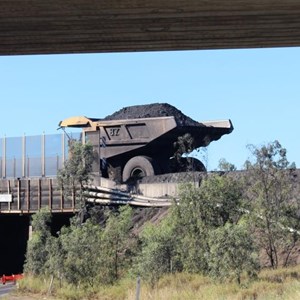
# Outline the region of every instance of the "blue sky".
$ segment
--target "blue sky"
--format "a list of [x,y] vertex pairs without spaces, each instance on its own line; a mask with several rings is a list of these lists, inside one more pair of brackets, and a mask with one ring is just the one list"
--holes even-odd
[[71,116],[82,115],[101,118],[126,106],[158,102],[167,102],[175,106],[187,115],[198,121],[220,119],[231,119],[235,128],[233,132],[210,145],[207,152],[207,163],[210,170],[217,168],[219,158],[225,158],[240,168],[249,156],[246,144],[260,145],[277,139],[288,151],[288,159],[300,166],[299,109],[300,86],[299,81],[300,59],[300,48],[275,48],[272,49],[192,51],[130,53],[66,55],[7,56],[0,56],[0,94],[1,104],[0,137],[7,137],[27,135],[48,134],[56,133],[58,121]]

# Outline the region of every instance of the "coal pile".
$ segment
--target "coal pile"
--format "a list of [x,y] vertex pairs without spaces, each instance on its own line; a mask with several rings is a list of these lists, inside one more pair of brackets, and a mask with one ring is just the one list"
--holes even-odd
[[154,103],[152,104],[141,105],[131,106],[125,107],[114,113],[104,118],[104,120],[132,119],[145,118],[159,117],[174,116],[177,123],[181,126],[202,126],[197,122],[184,114],[179,110],[175,107],[167,103]]

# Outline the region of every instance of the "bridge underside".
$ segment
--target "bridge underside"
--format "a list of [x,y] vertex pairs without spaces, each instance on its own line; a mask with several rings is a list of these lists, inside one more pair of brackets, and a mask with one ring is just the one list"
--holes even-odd
[[209,0],[163,0],[125,0],[121,1],[111,0],[63,0],[44,1],[30,0],[0,1],[0,55],[33,54],[78,53],[114,52],[135,51],[174,50],[216,49],[267,47],[300,46],[300,1],[294,0]]
[[[14,274],[18,274],[23,272],[23,266],[25,259],[25,255],[27,246],[27,242],[29,235],[30,215],[26,214],[0,214],[0,224],[1,222],[0,231],[1,240],[0,255],[0,272],[1,276],[4,274],[9,275]],[[70,222],[70,218],[74,214],[53,214],[51,224],[51,232],[54,236],[64,225],[68,226]]]

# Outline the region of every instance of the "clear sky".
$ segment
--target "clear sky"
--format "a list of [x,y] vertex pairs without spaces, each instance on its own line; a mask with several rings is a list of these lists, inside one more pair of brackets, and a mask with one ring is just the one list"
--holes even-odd
[[300,66],[300,48],[276,48],[271,49],[158,52],[102,54],[22,56],[0,56],[0,94],[1,104],[0,137],[9,137],[26,135],[49,134],[55,133],[60,120],[73,116],[82,115],[101,118],[118,110],[125,106],[158,102],[166,102],[175,106],[187,115],[198,121],[221,119],[231,119],[235,128],[231,134],[223,136],[220,140],[212,143],[207,149],[208,169],[216,169],[220,158],[224,158],[240,168],[249,156],[246,144],[260,145],[277,139],[288,151],[288,159],[300,166],[299,110],[300,84],[299,80]]

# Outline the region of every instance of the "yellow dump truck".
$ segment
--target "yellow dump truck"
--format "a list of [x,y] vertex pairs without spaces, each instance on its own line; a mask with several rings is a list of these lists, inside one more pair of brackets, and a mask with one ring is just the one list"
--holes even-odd
[[[193,140],[193,144],[194,148],[205,147],[212,141],[218,140],[222,135],[231,133],[233,129],[231,121],[227,120],[204,122],[191,125],[182,124],[173,116],[141,118],[131,119],[107,120],[82,117],[71,117],[60,122],[59,126],[63,128],[68,127],[78,127],[83,129],[82,139],[92,144],[97,158],[93,167],[93,171],[101,176],[110,178],[119,182],[127,182],[130,178],[148,176],[169,173],[171,170],[171,159],[174,155],[174,144],[177,140],[179,136],[189,133]],[[199,171],[203,170],[203,166],[200,162],[195,165],[195,169]]]

